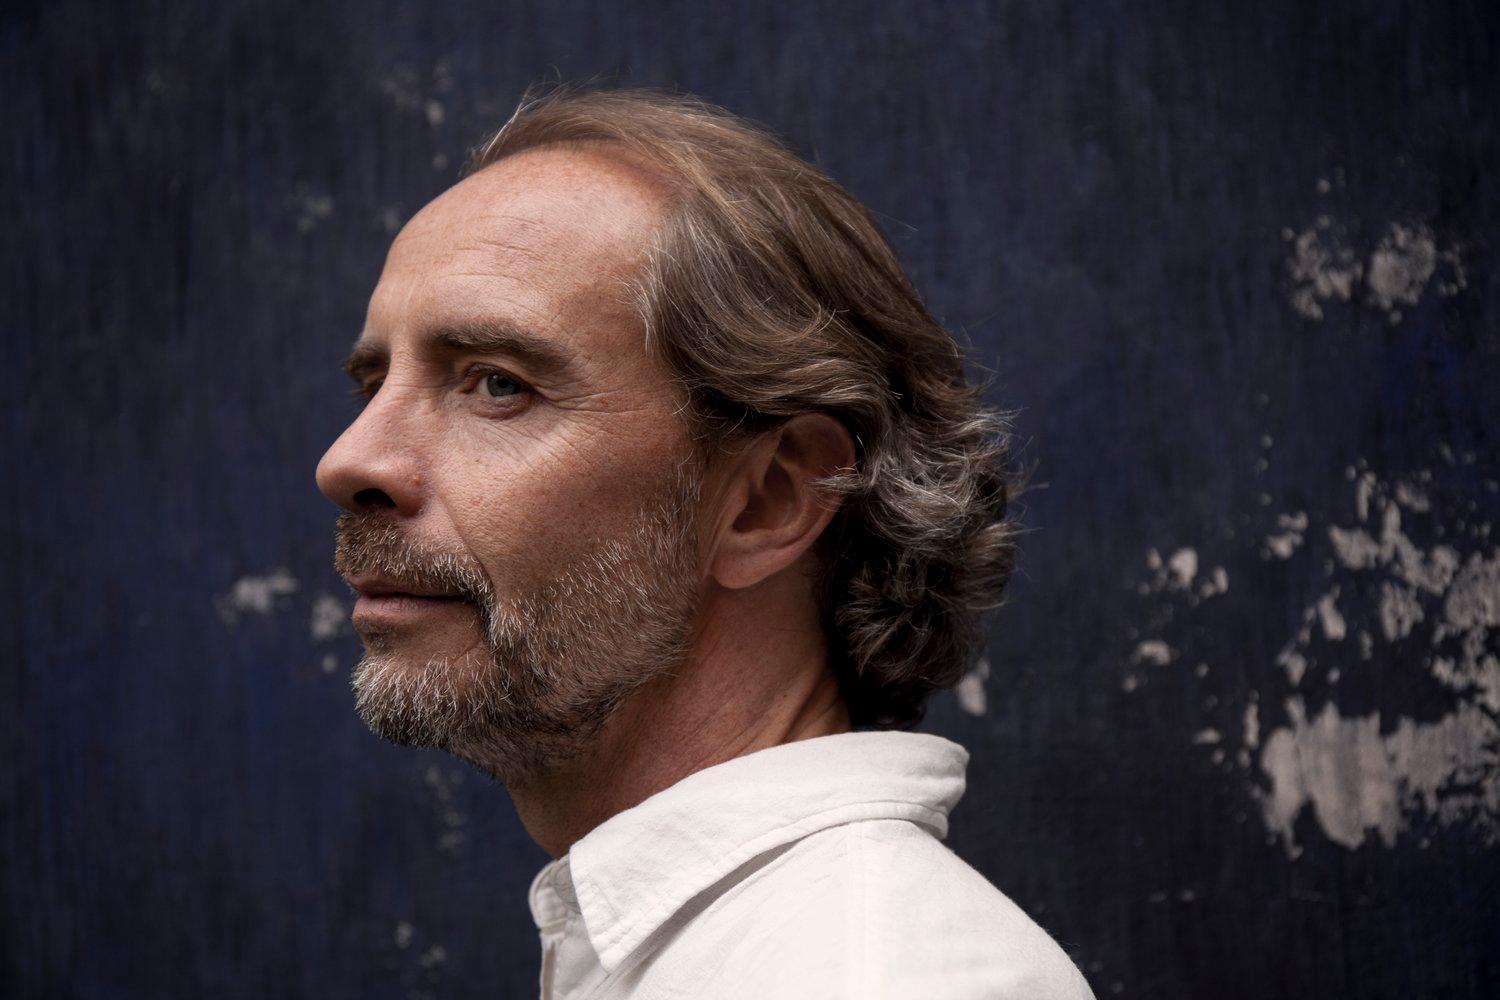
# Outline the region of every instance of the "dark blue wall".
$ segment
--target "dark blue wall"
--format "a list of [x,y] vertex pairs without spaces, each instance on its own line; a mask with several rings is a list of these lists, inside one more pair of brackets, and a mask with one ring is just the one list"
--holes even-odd
[[507,997],[534,993],[537,958],[523,891],[543,856],[524,836],[502,790],[447,757],[382,745],[354,717],[346,677],[357,648],[330,556],[333,509],[313,487],[314,462],[354,413],[336,364],[353,339],[392,232],[453,179],[466,147],[505,117],[526,82],[555,76],[681,86],[775,127],[880,213],[932,308],[968,342],[976,373],[990,369],[1036,466],[1020,573],[989,634],[987,663],[924,724],[971,747],[975,761],[950,842],[1064,942],[1102,997],[1486,997],[1500,990],[1500,485],[1496,240],[1500,15],[1491,3],[656,3],[61,3],[2,15],[4,458],[11,512],[1,537],[0,994],[19,997]]

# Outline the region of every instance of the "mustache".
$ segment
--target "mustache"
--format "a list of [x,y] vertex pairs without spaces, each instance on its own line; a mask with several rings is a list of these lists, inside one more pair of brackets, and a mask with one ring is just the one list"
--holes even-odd
[[335,528],[335,569],[346,581],[358,575],[375,573],[416,590],[456,594],[485,608],[492,601],[496,589],[480,564],[468,554],[426,546],[408,539],[397,523],[387,515],[372,511],[359,513],[345,512],[338,516]]

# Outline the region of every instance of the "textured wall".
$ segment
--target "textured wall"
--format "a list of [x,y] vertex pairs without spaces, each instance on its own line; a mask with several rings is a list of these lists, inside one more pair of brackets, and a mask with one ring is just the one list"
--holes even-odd
[[881,214],[933,309],[966,339],[976,371],[991,370],[1036,467],[1021,571],[979,668],[924,724],[972,748],[971,787],[950,842],[1064,942],[1102,997],[1483,997],[1500,990],[1500,508],[1497,143],[1500,15],[1486,3],[972,3],[590,5],[577,2],[63,3],[2,15],[3,147],[4,461],[13,504],[3,530],[0,703],[0,995],[23,997],[506,997],[532,994],[537,960],[523,892],[542,855],[524,836],[502,791],[449,758],[379,744],[351,712],[348,598],[330,567],[333,510],[312,484],[314,462],[355,411],[335,366],[354,337],[390,235],[454,176],[465,147],[506,114],[525,83],[549,75],[679,85],[777,127]]

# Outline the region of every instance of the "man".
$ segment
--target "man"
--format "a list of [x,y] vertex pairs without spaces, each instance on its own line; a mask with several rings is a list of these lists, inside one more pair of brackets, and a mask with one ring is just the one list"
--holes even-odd
[[319,487],[341,506],[335,562],[359,596],[352,617],[367,649],[353,677],[359,713],[382,737],[451,751],[504,782],[529,833],[556,859],[535,878],[530,901],[543,941],[543,997],[1089,997],[1083,978],[1047,935],[939,841],[964,784],[965,751],[942,738],[899,731],[919,718],[925,697],[961,677],[975,645],[977,612],[996,603],[1013,565],[1003,424],[965,380],[959,350],[923,307],[869,213],[844,190],[761,131],[708,104],[653,91],[560,91],[527,102],[475,157],[465,178],[413,217],[393,244],[348,367],[369,402],[319,464]]

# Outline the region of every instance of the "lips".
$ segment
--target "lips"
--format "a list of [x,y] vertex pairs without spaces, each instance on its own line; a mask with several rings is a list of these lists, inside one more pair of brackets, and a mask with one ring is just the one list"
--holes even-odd
[[398,581],[361,579],[350,582],[359,594],[350,617],[356,631],[366,636],[376,633],[391,635],[406,633],[414,636],[427,634],[434,628],[445,628],[444,622],[468,621],[475,608],[474,603],[461,595],[433,592]]
[[397,581],[379,577],[366,576],[353,578],[348,582],[363,598],[411,598],[440,601],[460,601],[465,599],[463,595],[427,590]]

